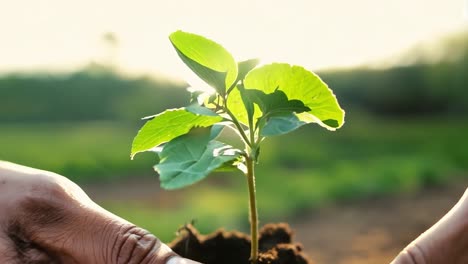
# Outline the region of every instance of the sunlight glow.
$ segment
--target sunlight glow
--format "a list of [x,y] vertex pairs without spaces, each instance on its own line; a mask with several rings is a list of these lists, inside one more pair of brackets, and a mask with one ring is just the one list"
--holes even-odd
[[[446,32],[457,30],[467,24],[460,9],[465,8],[465,0],[446,1],[430,0],[407,1],[403,0],[310,1],[306,0],[283,1],[275,0],[242,0],[221,2],[214,0],[191,1],[187,0],[163,1],[140,0],[136,1],[89,0],[77,1],[50,0],[40,1],[16,0],[7,2],[2,2],[0,10],[0,71],[35,70],[41,69],[64,70],[83,66],[91,62],[115,64],[120,70],[132,72],[161,73],[178,78],[185,77],[184,65],[178,58],[168,40],[168,35],[179,28],[212,38],[227,48],[238,60],[259,57],[263,62],[280,61],[303,65],[310,69],[351,66],[379,60],[396,54],[420,41],[442,35]],[[115,39],[111,41],[105,37],[111,31]]]

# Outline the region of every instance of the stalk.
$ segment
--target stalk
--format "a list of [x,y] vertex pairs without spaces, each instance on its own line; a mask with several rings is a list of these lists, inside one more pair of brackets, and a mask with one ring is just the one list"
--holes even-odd
[[247,175],[246,173],[248,183],[249,197],[250,218],[251,236],[251,249],[250,260],[251,264],[256,264],[258,256],[258,217],[256,201],[255,178],[254,169],[255,163],[249,155],[246,159]]
[[[259,245],[258,244],[258,216],[256,200],[255,177],[255,173],[254,169],[256,160],[258,155],[258,147],[259,142],[256,142],[255,132],[252,120],[249,120],[249,129],[250,141],[238,120],[236,118],[228,108],[224,107],[225,112],[229,115],[233,123],[239,132],[239,133],[245,144],[246,150],[245,160],[247,172],[246,173],[249,195],[250,223],[251,243],[250,264],[256,264],[257,262]],[[226,107],[227,103],[227,99],[225,99],[224,104]]]

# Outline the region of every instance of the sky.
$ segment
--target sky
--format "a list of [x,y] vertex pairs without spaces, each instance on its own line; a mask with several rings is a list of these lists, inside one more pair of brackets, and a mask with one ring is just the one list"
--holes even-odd
[[[401,52],[422,41],[436,38],[468,26],[468,0],[310,0],[241,0],[233,1],[211,0],[70,0],[0,0],[0,72],[50,70],[71,70],[93,62],[112,62],[122,71],[138,73],[159,74],[180,78],[187,74],[186,68],[177,56],[167,38],[170,33],[179,29],[203,35],[217,41],[230,51],[238,59],[260,58],[264,63],[275,61],[301,65],[312,70],[339,67],[348,67],[381,60]],[[103,36],[111,31],[116,41],[105,41]]]

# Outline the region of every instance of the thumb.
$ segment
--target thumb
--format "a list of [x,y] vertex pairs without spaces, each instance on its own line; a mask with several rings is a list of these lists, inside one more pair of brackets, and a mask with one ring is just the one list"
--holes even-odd
[[397,257],[391,264],[398,264],[451,263],[468,263],[468,233],[468,188],[460,200],[447,214],[428,230],[422,234],[400,253]]

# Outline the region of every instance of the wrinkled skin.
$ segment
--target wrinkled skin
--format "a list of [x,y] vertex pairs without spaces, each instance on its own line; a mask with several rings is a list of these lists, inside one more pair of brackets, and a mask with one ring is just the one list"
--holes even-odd
[[100,264],[109,263],[113,264],[130,263],[167,264],[198,263],[180,258],[154,236],[148,232],[105,210],[96,204],[74,183],[59,175],[0,161],[0,263],[7,264],[28,264],[67,263]]
[[403,250],[391,264],[464,264],[468,263],[468,188],[465,193],[458,203],[440,220],[433,226],[415,240]]

